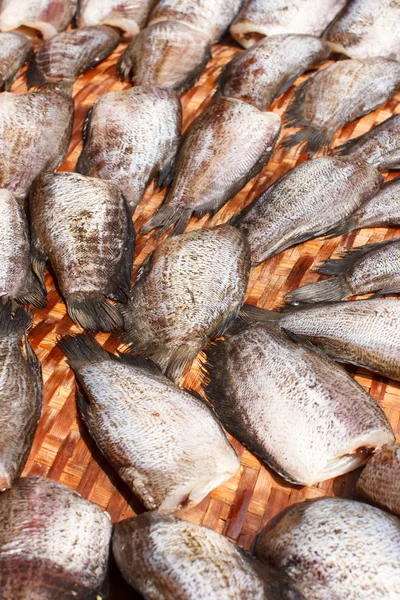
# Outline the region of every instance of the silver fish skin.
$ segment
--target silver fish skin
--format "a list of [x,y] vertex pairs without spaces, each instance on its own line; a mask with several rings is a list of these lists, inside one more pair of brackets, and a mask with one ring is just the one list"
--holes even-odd
[[149,600],[219,600],[301,600],[302,596],[295,590],[288,579],[278,571],[263,566],[248,553],[220,534],[209,528],[184,521],[169,515],[162,515],[152,512],[119,522],[115,527],[112,544],[113,553],[119,568],[128,583],[143,594]]
[[21,68],[29,59],[33,53],[33,44],[28,38],[23,35],[16,33],[0,32],[0,91],[8,91],[16,78]]
[[72,98],[60,91],[42,91],[19,95],[6,92],[0,94],[0,188],[6,188],[17,196],[19,200],[23,202],[33,181],[40,173],[54,170],[61,165],[67,153],[72,131],[74,111],[74,102]]
[[158,177],[158,184],[163,185],[168,178],[181,138],[182,109],[179,99],[173,91],[156,87],[144,88],[138,87],[127,90],[105,94],[96,101],[87,118],[84,128],[84,146],[77,165],[77,172],[111,181],[124,193],[132,214],[143,195],[147,185],[153,178]]
[[279,34],[304,34],[320,36],[328,25],[345,5],[346,0],[320,0],[316,3],[312,0],[278,0],[248,0],[230,28],[231,34],[244,48],[248,48],[263,38]]
[[347,123],[367,114],[383,104],[393,96],[400,88],[400,62],[379,57],[364,59],[350,59],[337,62],[311,76],[297,90],[295,96],[284,117],[285,125],[292,127],[303,127],[300,131],[293,134],[283,142],[283,146],[287,149],[299,144],[307,149],[309,157],[321,150],[326,152],[336,131]]
[[264,38],[232,59],[223,69],[218,79],[217,95],[236,98],[249,103],[261,110],[265,110],[275,97],[285,92],[301,74],[308,70],[314,65],[328,57],[330,51],[328,45],[321,39],[313,36],[297,34],[280,34]]
[[255,324],[228,335],[225,341],[218,341],[206,350],[206,362],[203,367],[207,384],[205,391],[224,427],[246,447],[266,464],[291,483],[310,486],[353,470],[364,464],[368,455],[385,444],[393,443],[394,436],[387,418],[380,407],[348,373],[319,350],[291,339],[277,327]]
[[259,542],[256,552],[259,558],[267,564],[286,570],[307,600],[361,600],[398,600],[400,584],[400,521],[377,508],[355,501],[338,498],[319,498],[291,506],[266,529]]
[[[29,315],[22,309],[18,308],[13,312],[11,303],[1,303],[0,308],[0,425],[2,433],[0,440],[0,491],[10,488],[21,474],[27,460],[41,412],[43,396],[43,386],[41,365],[26,336],[26,332],[31,324]],[[0,550],[0,572],[1,570],[1,548]],[[3,586],[1,588],[3,594]]]
[[94,67],[108,56],[117,46],[119,42],[119,35],[113,28],[105,26],[94,26],[75,29],[60,33],[40,45],[27,71],[27,80],[28,88],[34,87],[39,88],[44,86],[50,89],[61,89],[72,94],[72,86],[79,75]]
[[48,39],[67,28],[75,13],[77,6],[77,0],[2,0],[0,11],[0,31],[12,31],[21,28],[27,28],[38,30],[44,39]]
[[378,56],[400,61],[400,41],[398,32],[400,20],[400,2],[396,0],[350,0],[343,11],[323,35],[334,51],[345,55],[351,58],[366,58]]
[[168,513],[180,512],[196,505],[212,490],[236,474],[240,466],[240,461],[209,406],[200,398],[176,386],[164,376],[155,364],[145,358],[127,353],[117,356],[107,353],[94,339],[84,335],[66,336],[59,341],[59,346],[66,355],[68,363],[74,370],[81,387],[86,395],[77,394],[78,409],[93,438],[104,455],[133,492],[139,497],[147,509]]
[[140,30],[146,26],[149,14],[156,0],[79,0],[79,6],[77,16],[77,21],[78,27],[101,25],[107,25],[115,27],[122,30],[123,34],[126,39],[131,39],[138,34]]
[[15,300],[24,304],[29,304],[38,308],[46,307],[45,289],[33,273],[31,262],[32,260],[29,227],[24,210],[15,196],[7,190],[0,189],[0,300]]
[[400,516],[400,445],[393,445],[382,448],[371,457],[357,482],[357,492],[365,498],[381,508],[391,511],[396,515]]
[[204,71],[208,62],[211,58],[211,46],[202,32],[194,30],[183,23],[172,21],[163,21],[147,27],[131,42],[121,57],[117,67],[120,77],[124,80],[130,80],[135,86],[160,86],[175,90],[178,94],[182,94],[192,86]]
[[189,232],[164,240],[147,259],[140,269],[135,283],[131,291],[128,305],[122,308],[127,341],[132,342],[136,350],[152,358],[173,381],[178,382],[187,365],[195,358],[210,338],[221,335],[235,317],[243,303],[249,278],[250,266],[249,248],[244,235],[228,224],[214,228],[206,228]]
[[106,577],[111,533],[111,521],[108,514],[67,487],[57,482],[39,477],[18,479],[12,488],[0,495],[0,519],[2,526],[0,533],[0,585],[3,599],[19,600],[101,600],[106,597],[103,590]]
[[364,202],[378,192],[383,182],[379,173],[375,168],[360,160],[338,157],[323,157],[302,163],[288,172],[268,188],[264,193],[231,219],[230,223],[238,228],[247,236],[251,250],[252,266],[257,265],[285,249],[330,232],[333,228],[346,219]]
[[319,273],[332,276],[331,278],[306,285],[286,294],[285,299],[288,303],[296,305],[305,303],[328,302],[343,300],[354,295],[362,295],[374,292],[376,296],[396,294],[400,292],[400,238],[367,245],[350,250],[341,259],[330,259],[317,269]]
[[149,25],[165,21],[174,21],[182,23],[195,30],[202,32],[210,44],[215,44],[227,30],[241,8],[244,0],[159,0],[150,14]]
[[108,299],[126,302],[128,297],[135,241],[134,229],[125,199],[117,187],[111,183],[73,173],[63,173],[45,174],[36,182],[30,194],[30,207],[35,273],[43,282],[46,260],[50,262],[71,319],[85,329],[96,331],[109,331],[122,325],[122,319],[117,309]]
[[392,116],[374,128],[362,135],[349,141],[333,150],[339,154],[361,158],[372,164],[381,170],[400,169],[400,114]]
[[193,213],[199,217],[210,211],[216,212],[254,177],[259,173],[268,162],[280,133],[281,123],[279,116],[271,112],[263,112],[245,102],[233,98],[217,97],[194,121],[185,135],[183,143],[178,152],[175,164],[172,183],[162,206],[154,216],[142,227],[141,232],[146,233],[160,226],[159,236],[173,227],[173,234],[183,233]]

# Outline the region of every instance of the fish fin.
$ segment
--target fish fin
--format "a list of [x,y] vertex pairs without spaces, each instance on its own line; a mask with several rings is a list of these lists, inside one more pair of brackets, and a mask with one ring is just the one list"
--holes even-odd
[[135,344],[131,344],[126,348],[122,351],[118,351],[118,357],[124,362],[140,368],[142,368],[152,373],[160,375],[162,372],[158,364],[157,364],[152,360],[136,352]]
[[[25,334],[24,345],[26,359],[29,364],[34,370],[39,372],[40,376],[42,372],[41,368],[41,364],[27,337]],[[31,325],[31,321],[28,322],[28,329]]]
[[142,226],[140,233],[144,235],[157,228],[162,228],[157,232],[156,236],[159,237],[168,231],[172,226],[173,228],[170,235],[177,235],[183,233],[192,215],[192,210],[174,207],[165,203],[148,222]]
[[[87,141],[88,133],[90,126],[91,119],[93,111],[93,105],[88,111],[85,118],[82,130],[82,136],[84,144]],[[79,159],[78,162],[79,164]]]
[[337,276],[345,274],[350,269],[364,256],[373,251],[390,244],[395,241],[394,239],[376,243],[364,245],[357,248],[354,248],[346,251],[341,258],[335,259],[329,259],[320,265],[316,270],[319,273],[326,275]]
[[18,337],[22,337],[31,326],[31,314],[19,306],[14,310],[14,305],[12,301],[0,302],[0,334],[14,334]]
[[45,282],[45,271],[46,267],[47,257],[45,256],[33,246],[31,252],[31,262],[33,271],[39,281],[41,285],[44,290],[46,289]]
[[337,155],[347,155],[352,149],[355,145],[359,143],[360,139],[364,136],[360,136],[355,138],[351,139],[344,143],[334,148],[331,152],[332,154]]
[[239,313],[239,318],[250,324],[251,323],[267,323],[269,324],[278,322],[283,316],[278,312],[265,309],[255,306],[247,304],[244,304],[241,309]]
[[133,67],[132,62],[130,55],[130,46],[128,46],[121,56],[116,65],[117,73],[120,79],[124,81],[128,81],[131,79]]
[[179,346],[174,348],[165,348],[157,349],[151,356],[152,360],[157,363],[168,378],[175,383],[178,383],[185,372],[198,353],[198,348],[197,344],[193,349],[191,343],[183,343]]
[[391,288],[387,288],[376,291],[372,297],[373,298],[389,295],[396,295],[400,293],[400,287],[395,287]]
[[174,171],[175,157],[173,157],[164,167],[160,169],[157,181],[157,185],[159,189],[163,189],[169,186],[173,179]]
[[118,277],[113,290],[109,295],[113,299],[123,303],[127,303],[129,296],[130,284],[132,272],[136,239],[135,231],[128,204],[124,196],[123,200],[127,223],[127,231],[124,246],[119,264]]
[[32,271],[30,271],[27,278],[23,288],[15,299],[24,304],[28,304],[36,308],[44,308],[47,304],[47,292],[46,288],[39,280]]
[[106,332],[123,327],[123,320],[118,308],[111,303],[102,293],[76,293],[65,296],[68,313],[73,322],[78,324],[84,329],[90,331],[102,331]]
[[362,227],[357,221],[355,217],[351,216],[346,219],[342,220],[334,226],[329,229],[326,233],[328,238],[338,237],[346,234],[354,230],[358,229]]
[[282,146],[285,150],[289,150],[296,145],[301,144],[301,147],[306,146],[309,157],[311,157],[320,150],[325,150],[329,144],[333,136],[331,131],[326,128],[321,129],[310,125],[308,125],[301,130],[291,135],[282,142]]
[[57,346],[64,354],[70,367],[75,370],[88,365],[109,360],[110,356],[95,339],[87,334],[80,333],[73,335],[69,334],[58,338],[56,344]]
[[333,277],[330,279],[316,282],[311,284],[305,285],[286,294],[285,299],[288,304],[296,305],[301,305],[305,303],[330,302],[339,301],[353,294],[352,293],[344,277]]
[[28,89],[35,88],[39,88],[47,83],[45,78],[41,72],[38,69],[35,59],[33,59],[30,63],[26,72],[27,78],[27,85]]
[[77,384],[75,392],[75,399],[76,403],[79,413],[87,428],[89,429],[86,413],[90,407],[90,402],[88,397],[81,388]]

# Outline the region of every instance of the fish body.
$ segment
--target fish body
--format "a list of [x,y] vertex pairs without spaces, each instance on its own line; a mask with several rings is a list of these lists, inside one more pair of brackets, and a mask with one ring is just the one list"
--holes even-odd
[[317,269],[321,274],[333,276],[331,278],[306,285],[286,294],[285,298],[288,303],[297,305],[297,304],[321,302],[331,302],[345,299],[354,295],[363,295],[373,292],[377,295],[386,295],[400,293],[400,238],[362,246],[349,251],[340,259],[330,259]]
[[318,72],[305,81],[297,90],[293,101],[285,115],[285,123],[290,126],[303,128],[286,139],[283,146],[287,149],[298,144],[306,146],[310,157],[316,152],[329,146],[336,131],[347,123],[356,119],[372,111],[390,99],[400,88],[400,62],[379,57],[364,59],[350,59],[336,62],[325,69]]
[[33,43],[23,35],[16,33],[2,32],[0,35],[0,91],[8,91],[19,72],[21,68],[27,61],[33,53]]
[[54,170],[60,166],[66,156],[72,131],[74,108],[74,102],[72,98],[60,91],[43,91],[19,95],[6,92],[0,94],[0,188],[7,188],[16,195],[19,200],[23,201],[33,181],[41,172]]
[[44,39],[48,39],[67,28],[75,13],[77,6],[77,0],[2,0],[0,11],[0,31],[12,31],[21,28],[30,28],[39,31]]
[[400,521],[377,508],[355,501],[338,498],[322,498],[301,503],[290,507],[269,525],[259,541],[256,552],[259,558],[267,564],[286,570],[307,600],[342,600],[346,598],[350,600],[398,600],[400,581]]
[[106,578],[111,530],[111,521],[108,514],[67,487],[57,482],[39,477],[19,479],[13,487],[0,495],[0,519],[2,526],[0,533],[0,586],[3,599],[24,600],[89,600],[100,600],[106,597],[102,590]]
[[236,229],[227,225],[214,228],[196,230],[164,240],[154,251],[142,266],[130,294],[129,304],[123,309],[126,334],[126,340],[133,343],[137,351],[151,357],[173,381],[178,381],[188,363],[193,360],[210,338],[221,335],[238,312],[244,300],[250,270],[249,249],[245,237]]
[[352,58],[366,58],[378,56],[400,61],[400,41],[398,33],[400,18],[400,2],[396,0],[351,0],[340,15],[330,26],[324,36],[334,51],[348,56]]
[[393,445],[384,447],[373,455],[362,472],[357,484],[357,492],[381,508],[389,510],[400,517],[400,445]]
[[236,474],[240,466],[240,460],[211,410],[203,400],[176,386],[149,360],[127,353],[115,356],[104,351],[94,339],[84,335],[63,337],[59,344],[86,395],[77,395],[77,402],[80,413],[97,445],[132,491],[141,499],[147,509],[168,513],[179,512],[195,506],[213,489]]
[[156,5],[152,11],[149,20],[149,25],[165,21],[175,21],[186,25],[191,28],[201,32],[205,35],[210,44],[216,43],[227,30],[229,26],[239,11],[243,4],[243,0],[160,0]]
[[139,87],[119,92],[105,94],[95,102],[85,125],[83,150],[78,160],[77,172],[111,181],[118,186],[127,200],[131,213],[141,199],[149,182],[157,175],[160,184],[167,179],[180,142],[182,117],[180,101],[174,92],[156,87],[148,88]]
[[136,86],[160,86],[172,89],[181,94],[188,90],[196,81],[205,69],[208,62],[211,58],[211,46],[203,33],[192,28],[183,23],[172,21],[161,21],[147,27],[132,41],[123,54],[118,64],[118,70],[122,79],[129,80]]
[[363,161],[338,157],[323,157],[302,163],[284,175],[242,211],[231,219],[231,223],[240,229],[247,237],[251,248],[252,264],[256,265],[292,246],[327,233],[339,223],[346,219],[364,202],[378,192],[382,184],[382,179],[377,170]]
[[342,367],[334,363],[317,349],[293,341],[277,327],[254,324],[229,336],[223,341],[217,342],[206,350],[206,363],[204,367],[207,383],[206,392],[223,426],[247,448],[288,481],[295,484],[311,486],[317,483],[348,472],[364,464],[369,453],[395,439],[387,419],[380,407]]
[[152,512],[119,522],[115,528],[112,545],[115,559],[126,581],[150,600],[226,600],[300,600],[300,596],[292,587],[289,581],[279,573],[260,564],[251,555],[217,532],[206,527],[181,520],[169,515],[162,515]]
[[183,232],[193,213],[199,217],[210,211],[216,212],[231,198],[244,187],[249,180],[260,172],[267,163],[272,153],[281,128],[280,118],[272,112],[263,112],[245,102],[233,98],[217,97],[195,120],[185,135],[183,144],[177,154],[172,183],[161,208],[142,229],[143,234],[157,227],[162,227],[160,234],[174,226],[174,234]]
[[33,60],[30,64],[27,73],[28,87],[38,87],[59,88],[71,92],[73,83],[79,75],[92,68],[107,57],[117,46],[119,42],[119,37],[116,31],[110,27],[104,26],[96,26],[92,27],[85,27],[62,32],[41,44],[38,49]]
[[50,262],[69,313],[72,320],[88,330],[108,331],[123,324],[117,308],[109,302],[109,298],[125,302],[128,296],[135,240],[133,226],[125,200],[118,188],[111,183],[73,173],[55,173],[45,175],[37,181],[31,193],[30,204],[33,244],[35,257],[34,268],[39,278],[43,280],[46,260]]
[[[0,493],[11,487],[22,472],[29,454],[36,429],[41,413],[43,394],[43,383],[40,363],[26,336],[26,332],[30,324],[30,317],[23,309],[17,308],[12,317],[12,303],[0,304],[0,424],[2,433],[0,441]],[[0,573],[1,571],[1,544],[0,540]],[[2,519],[2,528],[4,523]]]
[[326,43],[319,38],[310,35],[290,34],[279,34],[262,39],[245,51],[237,55],[224,67],[218,80],[217,95],[236,98],[249,103],[261,110],[265,110],[275,97],[287,90],[300,75],[309,69],[316,63],[328,58],[330,50]]
[[320,36],[328,25],[345,5],[345,0],[320,0],[316,3],[312,0],[273,0],[247,0],[243,8],[231,26],[230,31],[233,37],[245,48],[252,46],[262,38],[280,34],[304,34]]
[[130,39],[137,35],[142,28],[146,26],[148,15],[155,1],[153,0],[80,0],[77,18],[78,27],[82,27],[100,25],[107,25],[115,27],[122,30],[125,38]]

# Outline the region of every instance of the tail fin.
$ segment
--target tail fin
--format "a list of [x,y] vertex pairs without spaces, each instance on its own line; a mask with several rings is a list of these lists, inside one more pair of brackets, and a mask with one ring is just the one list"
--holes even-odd
[[57,340],[57,347],[64,353],[71,368],[75,370],[90,364],[101,362],[109,359],[110,356],[93,337],[86,334],[78,334],[74,335],[68,335],[61,337]]
[[31,326],[31,318],[30,314],[20,307],[16,308],[15,312],[13,312],[13,304],[10,300],[6,302],[0,302],[0,335],[9,335],[14,334],[18,337],[22,337]]
[[325,150],[329,144],[333,136],[331,131],[326,128],[320,129],[308,124],[305,128],[293,134],[282,142],[282,146],[287,150],[299,144],[306,147],[309,156],[311,157],[321,149]]
[[157,233],[157,237],[161,236],[169,230],[173,226],[171,233],[171,235],[177,235],[183,233],[192,215],[192,211],[187,209],[177,208],[167,204],[164,204],[152,218],[141,228],[140,232],[143,236],[156,228],[162,227]]
[[335,277],[333,278],[306,285],[286,294],[285,299],[288,304],[297,305],[321,302],[333,302],[342,300],[351,295],[353,295],[346,281],[343,277]]
[[343,275],[350,269],[363,257],[371,252],[388,245],[400,239],[392,239],[377,243],[364,245],[354,249],[348,250],[340,259],[329,259],[320,266],[318,267],[317,272],[327,275],[336,276]]
[[356,216],[351,216],[341,221],[327,231],[327,237],[331,238],[344,235],[354,230],[359,229],[363,226],[358,223]]
[[65,297],[68,312],[72,320],[84,329],[88,331],[101,331],[106,332],[123,327],[123,320],[121,315],[117,308],[101,293],[89,294],[80,294],[76,293]]
[[239,319],[240,319],[247,323],[266,323],[270,324],[278,321],[282,318],[282,314],[274,311],[269,310],[246,304],[244,304],[241,309],[239,313]]

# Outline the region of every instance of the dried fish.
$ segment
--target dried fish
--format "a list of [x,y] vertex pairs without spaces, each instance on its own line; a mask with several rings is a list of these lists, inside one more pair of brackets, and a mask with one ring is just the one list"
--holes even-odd
[[78,0],[2,0],[0,8],[0,31],[12,31],[21,28],[29,28],[40,31],[44,39],[48,39],[67,28],[75,13]]
[[130,39],[139,33],[140,29],[144,28],[155,0],[79,0],[79,7],[77,17],[78,27],[100,25],[109,25],[122,30],[125,38]]
[[357,483],[357,490],[361,495],[380,507],[389,510],[400,517],[400,445],[392,445],[383,448],[372,456],[363,471]]
[[0,35],[0,91],[8,91],[23,65],[27,62],[33,53],[33,44],[26,36],[16,33],[1,32]]

